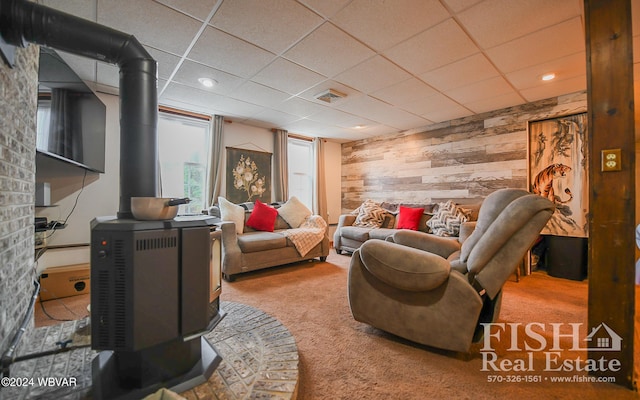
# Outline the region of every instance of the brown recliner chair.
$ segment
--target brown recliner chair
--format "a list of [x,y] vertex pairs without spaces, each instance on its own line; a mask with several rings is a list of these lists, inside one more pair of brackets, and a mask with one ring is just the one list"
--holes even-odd
[[554,204],[543,197],[518,189],[503,189],[490,194],[483,203],[474,231],[461,245],[454,241],[419,232],[403,231],[396,233],[389,241],[369,240],[353,254],[349,272],[348,295],[351,312],[356,320],[417,343],[448,350],[467,352],[472,343],[481,339],[483,331],[482,323],[494,322],[499,313],[503,285],[518,266],[554,211]]

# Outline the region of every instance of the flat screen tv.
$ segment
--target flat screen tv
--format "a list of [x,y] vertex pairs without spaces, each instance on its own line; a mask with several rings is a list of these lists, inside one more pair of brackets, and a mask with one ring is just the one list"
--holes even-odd
[[36,149],[38,153],[96,172],[104,172],[105,164],[105,141],[106,107],[92,91],[64,61],[53,49],[41,48],[40,54],[37,120],[37,138]]

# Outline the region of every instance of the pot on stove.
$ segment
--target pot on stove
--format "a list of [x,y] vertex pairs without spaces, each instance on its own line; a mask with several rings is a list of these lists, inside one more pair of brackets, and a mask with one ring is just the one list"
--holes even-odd
[[131,197],[131,210],[135,219],[140,220],[172,220],[177,214],[179,205],[190,203],[190,198],[169,198],[147,197]]

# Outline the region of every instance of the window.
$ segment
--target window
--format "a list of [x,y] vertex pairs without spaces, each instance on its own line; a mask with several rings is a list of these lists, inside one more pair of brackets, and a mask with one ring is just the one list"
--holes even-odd
[[315,183],[315,166],[314,145],[311,141],[289,138],[288,143],[288,170],[289,196],[295,196],[310,209],[313,210],[313,203]]
[[210,122],[192,117],[181,116],[160,112],[158,120],[158,154],[160,166],[161,193],[163,197],[172,197],[177,198],[188,197],[192,201],[188,204],[180,206],[179,214],[200,214],[202,210],[206,209],[207,185],[207,164],[210,139]]

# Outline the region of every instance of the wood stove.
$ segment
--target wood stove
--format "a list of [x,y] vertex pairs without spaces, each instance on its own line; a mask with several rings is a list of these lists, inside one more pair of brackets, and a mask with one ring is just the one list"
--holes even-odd
[[210,285],[212,274],[210,269],[212,220],[204,216],[197,218],[179,218],[169,221],[134,221],[131,209],[131,197],[153,197],[158,195],[157,128],[157,63],[135,36],[26,0],[1,0],[0,5],[0,35],[7,44],[22,46],[34,43],[108,63],[118,65],[120,73],[120,198],[117,218],[96,218],[91,225],[91,294],[92,348],[103,351],[93,362],[93,398],[141,398],[162,386],[184,390],[206,380],[220,360],[210,344],[200,336],[224,316],[217,306],[218,299]]
[[225,315],[219,307],[221,277],[220,264],[214,219],[206,216],[193,217],[181,217],[166,221],[142,221],[112,218],[97,218],[92,222],[91,237],[91,300],[92,348],[103,352],[94,360],[93,371],[94,398],[137,398],[153,392],[161,387],[171,387],[180,392],[206,381],[221,360],[202,335],[210,331]]

